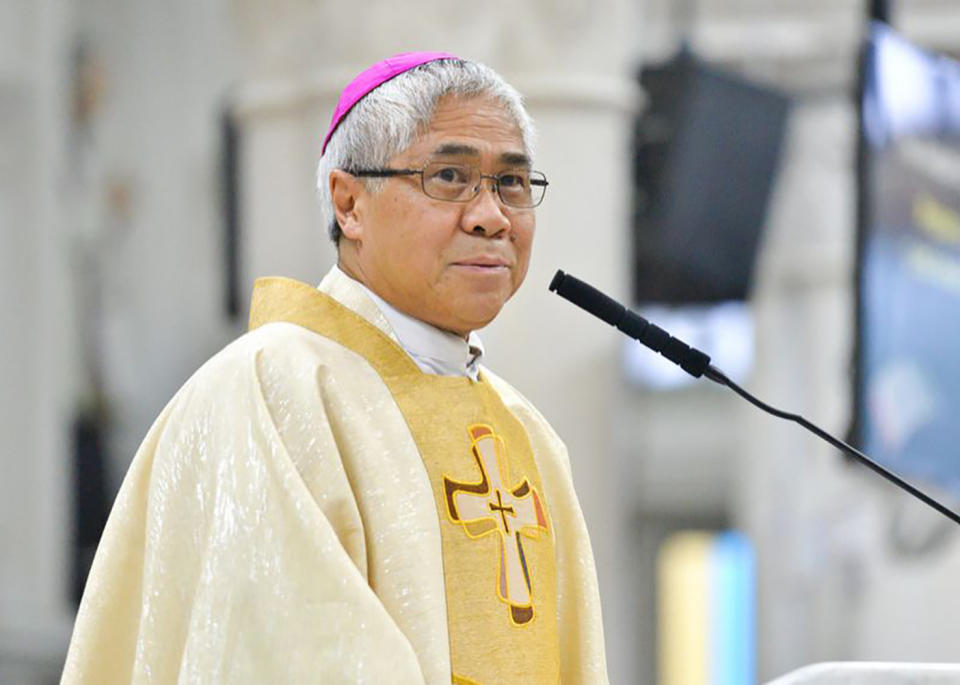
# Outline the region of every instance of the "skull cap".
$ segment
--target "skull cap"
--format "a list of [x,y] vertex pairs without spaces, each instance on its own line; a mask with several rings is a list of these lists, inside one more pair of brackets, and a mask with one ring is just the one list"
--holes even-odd
[[396,76],[425,63],[443,59],[461,59],[454,55],[443,52],[421,52],[402,53],[392,56],[374,64],[363,71],[346,86],[340,96],[327,133],[323,141],[321,154],[323,154],[331,137],[343,119],[361,99],[373,90]]

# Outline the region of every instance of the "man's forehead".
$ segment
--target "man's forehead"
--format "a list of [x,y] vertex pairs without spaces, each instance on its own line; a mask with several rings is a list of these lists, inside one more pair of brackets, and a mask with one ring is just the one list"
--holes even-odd
[[472,97],[448,96],[439,101],[429,124],[408,150],[416,155],[444,158],[495,158],[498,162],[514,165],[529,165],[530,161],[522,131],[512,112],[503,103],[487,97]]

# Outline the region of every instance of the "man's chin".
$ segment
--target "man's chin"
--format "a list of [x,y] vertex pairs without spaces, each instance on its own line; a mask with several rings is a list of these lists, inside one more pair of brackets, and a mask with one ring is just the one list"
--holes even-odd
[[464,331],[463,336],[472,331],[480,330],[490,324],[499,314],[502,309],[501,305],[492,310],[487,310],[471,312],[469,316],[463,316],[459,318],[456,325],[459,331]]
[[502,305],[491,308],[473,308],[461,309],[451,314],[427,323],[456,334],[465,338],[469,333],[483,328],[492,322],[502,309]]

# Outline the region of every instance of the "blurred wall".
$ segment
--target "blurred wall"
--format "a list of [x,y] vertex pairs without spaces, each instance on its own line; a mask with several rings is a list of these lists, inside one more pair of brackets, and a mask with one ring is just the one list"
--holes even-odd
[[0,178],[0,283],[7,296],[2,299],[0,419],[4,439],[0,458],[0,683],[49,682],[58,675],[74,615],[69,599],[73,449],[71,425],[81,411],[95,409],[102,397],[108,422],[107,489],[111,497],[150,422],[189,373],[240,329],[222,315],[217,112],[230,80],[229,17],[224,3],[6,0],[0,4]]
[[0,681],[10,682],[34,665],[49,672],[51,655],[55,664],[69,629],[63,572],[69,538],[66,472],[63,459],[68,447],[66,429],[71,413],[64,396],[75,383],[63,338],[63,322],[69,318],[66,258],[59,245],[63,213],[59,190],[66,167],[64,159],[68,72],[62,46],[69,31],[70,7],[63,1],[22,2],[0,4],[0,293],[0,453]]

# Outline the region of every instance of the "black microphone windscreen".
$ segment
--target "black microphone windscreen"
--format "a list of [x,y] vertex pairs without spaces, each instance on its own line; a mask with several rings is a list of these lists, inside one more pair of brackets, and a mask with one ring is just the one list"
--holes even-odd
[[628,309],[623,319],[618,325],[618,329],[631,338],[638,340],[642,339],[651,324],[643,317]]
[[550,284],[550,290],[555,292],[569,301],[614,326],[620,322],[626,311],[624,306],[600,291],[559,269]]
[[550,284],[549,289],[576,305],[619,329],[622,332],[662,355],[695,377],[700,377],[709,367],[710,357],[702,352],[673,337],[665,331],[590,285],[558,269]]

